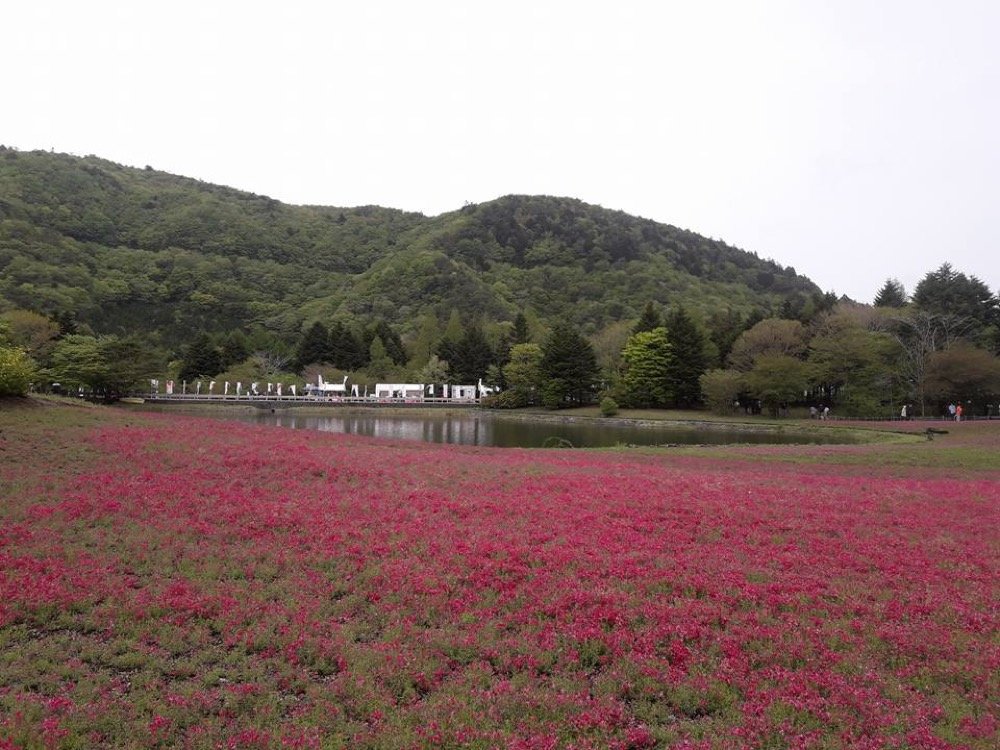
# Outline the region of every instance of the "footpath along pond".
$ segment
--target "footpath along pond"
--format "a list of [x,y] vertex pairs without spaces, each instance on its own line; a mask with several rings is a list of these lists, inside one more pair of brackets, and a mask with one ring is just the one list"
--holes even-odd
[[304,414],[291,410],[287,411],[211,415],[253,423],[398,440],[416,440],[433,443],[522,448],[555,447],[595,448],[622,445],[650,446],[676,444],[840,444],[862,442],[857,432],[841,430],[811,430],[793,426],[723,424],[707,422],[692,424],[617,419],[563,418],[545,415],[509,416],[483,412],[389,414],[375,410],[351,410],[328,415]]

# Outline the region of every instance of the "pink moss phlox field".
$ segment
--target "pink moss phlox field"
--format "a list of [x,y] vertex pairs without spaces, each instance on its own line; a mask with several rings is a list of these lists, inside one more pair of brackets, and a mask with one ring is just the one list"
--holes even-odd
[[809,473],[809,467],[742,464],[736,468],[618,453],[493,450],[396,443],[189,419],[163,418],[102,429],[91,438],[103,459],[52,491],[27,492],[0,515],[0,748],[118,747],[243,748],[780,748],[986,748],[998,740],[997,536],[1000,481],[987,477],[959,480]]

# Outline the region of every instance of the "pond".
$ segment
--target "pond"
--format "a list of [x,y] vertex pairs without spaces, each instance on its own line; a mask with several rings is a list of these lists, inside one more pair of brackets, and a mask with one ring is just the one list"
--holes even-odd
[[442,414],[422,412],[418,414],[380,413],[375,409],[367,411],[352,410],[325,415],[299,414],[292,410],[254,414],[243,413],[234,418],[254,423],[397,440],[417,440],[427,442],[496,447],[567,447],[588,448],[626,445],[711,444],[753,443],[758,444],[806,444],[855,442],[851,435],[839,430],[807,431],[750,425],[745,429],[725,425],[709,424],[703,427],[677,424],[636,423],[623,420],[567,420],[542,416],[535,418],[514,417],[476,411]]

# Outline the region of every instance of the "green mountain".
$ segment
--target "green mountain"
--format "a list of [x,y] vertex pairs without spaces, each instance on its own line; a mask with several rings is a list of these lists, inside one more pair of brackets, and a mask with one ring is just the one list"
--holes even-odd
[[508,196],[434,217],[373,206],[350,208],[287,205],[270,198],[156,171],[126,167],[98,158],[0,148],[0,310],[18,307],[53,315],[70,313],[99,333],[142,332],[171,345],[189,340],[197,330],[220,331],[261,326],[282,336],[295,336],[313,320],[384,318],[405,334],[414,331],[422,314],[433,312],[443,324],[452,309],[488,320],[512,320],[519,310],[530,308],[544,321],[567,318],[590,334],[617,320],[636,318],[647,301],[684,303],[700,318],[726,307],[741,313],[801,308],[822,295],[817,286],[794,270],[692,232],[566,198],[539,196]]

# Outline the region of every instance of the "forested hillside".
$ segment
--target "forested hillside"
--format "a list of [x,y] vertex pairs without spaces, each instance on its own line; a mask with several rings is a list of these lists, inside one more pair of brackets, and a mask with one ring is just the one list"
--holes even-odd
[[59,319],[71,316],[97,333],[143,334],[170,348],[182,347],[199,332],[220,333],[258,328],[293,341],[313,322],[386,320],[407,338],[431,315],[444,325],[453,310],[487,324],[509,321],[525,309],[547,324],[564,318],[592,336],[614,322],[636,318],[648,300],[664,305],[684,303],[700,320],[727,309],[739,314],[805,311],[823,301],[818,287],[792,270],[698,234],[565,198],[509,196],[432,218],[382,207],[343,208],[287,205],[269,198],[156,171],[123,167],[99,158],[0,149],[0,309],[26,309]]

